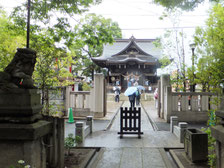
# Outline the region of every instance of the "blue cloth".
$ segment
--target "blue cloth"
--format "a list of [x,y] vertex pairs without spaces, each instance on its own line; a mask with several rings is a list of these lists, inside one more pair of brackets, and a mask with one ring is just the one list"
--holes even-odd
[[131,81],[128,81],[128,87],[131,87],[132,84]]

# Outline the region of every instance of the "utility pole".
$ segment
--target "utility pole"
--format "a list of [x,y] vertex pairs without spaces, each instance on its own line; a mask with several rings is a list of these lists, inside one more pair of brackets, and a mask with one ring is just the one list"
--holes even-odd
[[27,44],[26,48],[29,48],[29,44],[30,34],[30,1],[32,0],[28,0],[27,9],[28,9],[27,16]]

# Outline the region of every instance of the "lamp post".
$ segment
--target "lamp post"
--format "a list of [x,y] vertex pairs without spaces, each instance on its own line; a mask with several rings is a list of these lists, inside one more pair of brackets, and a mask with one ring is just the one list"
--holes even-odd
[[192,51],[192,79],[190,89],[191,92],[195,92],[195,85],[194,81],[195,77],[194,70],[194,55],[195,57],[194,52],[196,46],[195,43],[191,43],[193,44],[190,44],[190,47]]

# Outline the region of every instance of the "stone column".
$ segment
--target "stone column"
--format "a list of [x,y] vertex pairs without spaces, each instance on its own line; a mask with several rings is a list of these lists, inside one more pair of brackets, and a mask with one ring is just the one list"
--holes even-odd
[[78,83],[75,83],[74,86],[74,91],[77,92],[78,90]]
[[178,125],[178,117],[176,116],[171,116],[170,119],[170,130],[173,134],[174,126],[176,126]]
[[158,106],[157,111],[158,117],[161,117],[161,80],[159,80],[158,83],[158,95],[159,95],[157,100],[158,102],[157,101],[158,105],[157,103]]
[[166,74],[164,75],[162,75],[161,78],[161,100],[160,98],[161,102],[161,118],[164,118],[164,101],[165,91],[165,87],[170,85],[170,75]]
[[94,101],[94,108],[93,113],[94,111],[94,117],[104,117],[104,75],[102,74],[95,74],[94,77],[94,99],[91,101]]
[[87,124],[90,128],[90,133],[94,132],[93,131],[93,116],[87,116],[86,119],[86,126]]
[[164,118],[169,124],[170,120],[170,116],[172,115],[172,95],[171,86],[166,86],[164,90],[166,93],[164,95]]
[[188,123],[184,122],[179,122],[178,125],[180,129],[180,143],[183,143],[184,142],[184,138],[185,132],[188,126]]
[[70,114],[68,113],[66,112],[68,112],[67,109],[69,109],[71,106],[72,108],[71,97],[70,93],[72,89],[71,90],[71,86],[67,86],[66,89],[65,101],[65,105],[66,113],[68,114],[64,114],[67,116]]
[[85,135],[84,134],[84,122],[76,122],[75,126],[76,125],[75,135],[80,137],[82,142],[84,142]]

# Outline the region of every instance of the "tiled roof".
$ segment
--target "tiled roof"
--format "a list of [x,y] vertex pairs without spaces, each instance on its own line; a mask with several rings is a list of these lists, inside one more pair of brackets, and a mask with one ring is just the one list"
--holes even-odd
[[[154,39],[134,39],[133,37],[129,39],[116,39],[114,43],[112,44],[108,44],[104,46],[103,52],[102,56],[94,58],[93,59],[94,63],[96,61],[109,61],[111,64],[112,62],[117,63],[121,62],[123,63],[127,61],[136,61],[140,63],[141,62],[157,62],[161,57],[161,50],[155,47],[155,46],[153,43]],[[118,54],[125,50],[131,43],[137,45],[137,47],[141,49],[145,54],[145,55],[139,54],[141,55],[136,55],[136,57],[135,58],[131,58],[129,55],[125,54]]]

